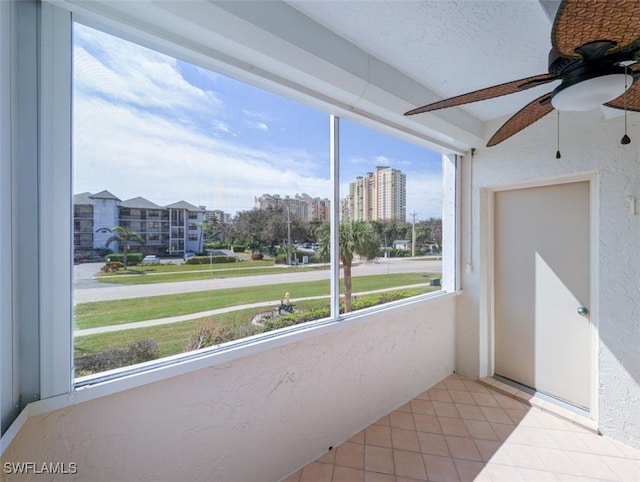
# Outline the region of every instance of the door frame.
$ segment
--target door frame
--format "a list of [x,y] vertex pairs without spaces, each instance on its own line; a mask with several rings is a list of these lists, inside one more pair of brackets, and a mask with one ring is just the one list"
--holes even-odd
[[599,180],[597,171],[588,171],[545,178],[481,187],[479,191],[480,201],[479,235],[480,253],[480,273],[479,354],[479,377],[492,377],[495,373],[495,356],[494,263],[495,259],[494,244],[495,221],[494,216],[494,199],[497,192],[537,187],[541,187],[585,181],[589,183],[590,253],[590,304],[589,308],[590,328],[590,345],[589,349],[590,367],[590,405],[589,418],[595,421],[598,417],[598,383],[599,375],[597,363],[599,340],[598,328],[599,324],[599,248],[598,244],[599,234]]

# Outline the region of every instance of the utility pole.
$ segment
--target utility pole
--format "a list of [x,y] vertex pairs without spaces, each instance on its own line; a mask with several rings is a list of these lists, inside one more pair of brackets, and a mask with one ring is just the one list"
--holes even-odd
[[411,215],[413,220],[412,223],[412,257],[415,257],[416,235],[415,220],[416,220],[417,212],[412,212]]
[[287,204],[285,205],[287,217],[287,264],[291,266],[291,229],[290,210],[290,206]]

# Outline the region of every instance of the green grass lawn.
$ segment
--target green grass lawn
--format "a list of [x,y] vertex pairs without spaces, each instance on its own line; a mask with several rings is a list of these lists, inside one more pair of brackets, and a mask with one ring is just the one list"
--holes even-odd
[[[75,324],[77,329],[81,329],[174,316],[263,301],[281,300],[285,292],[289,292],[292,298],[329,295],[329,280],[298,283],[268,284],[258,287],[237,288],[188,293],[111,301],[91,302],[77,305],[75,309]],[[352,289],[354,293],[410,285],[428,283],[430,278],[439,275],[438,273],[402,273],[400,274],[378,275],[354,277],[352,281]]]
[[[160,356],[164,357],[184,352],[188,342],[200,326],[213,323],[222,328],[231,328],[235,326],[248,325],[253,316],[264,310],[256,309],[243,309],[210,317],[200,318],[189,321],[145,328],[141,328],[79,337],[75,338],[74,345],[76,356],[93,354],[108,349],[125,346],[130,343],[151,338],[156,342]],[[296,305],[298,309],[304,310],[327,305],[328,300],[312,300],[302,302]]]

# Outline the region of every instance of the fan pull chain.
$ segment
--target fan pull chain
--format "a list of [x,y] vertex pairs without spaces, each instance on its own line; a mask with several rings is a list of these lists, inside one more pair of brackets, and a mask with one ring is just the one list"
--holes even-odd
[[620,142],[623,145],[628,145],[631,141],[630,137],[627,134],[627,89],[628,85],[627,82],[628,66],[625,66],[625,82],[624,105],[624,115],[625,129],[625,133]]
[[561,158],[561,154],[559,149],[560,145],[560,112],[558,109],[557,114],[557,149],[556,156],[555,154],[556,159],[560,159]]

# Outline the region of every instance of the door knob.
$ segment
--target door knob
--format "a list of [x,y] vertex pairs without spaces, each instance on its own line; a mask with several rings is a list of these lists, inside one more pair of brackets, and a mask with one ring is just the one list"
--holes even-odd
[[589,312],[588,308],[584,306],[581,306],[577,308],[577,313],[583,316],[587,315]]

